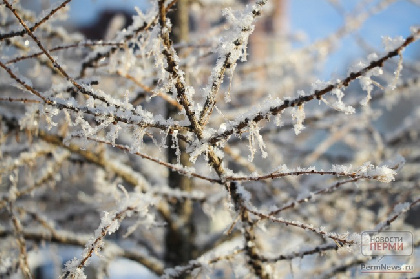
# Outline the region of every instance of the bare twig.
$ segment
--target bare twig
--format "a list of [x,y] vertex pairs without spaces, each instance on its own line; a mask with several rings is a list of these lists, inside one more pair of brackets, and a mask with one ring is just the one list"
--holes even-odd
[[[47,22],[50,18],[52,16],[58,11],[63,8],[70,2],[73,0],[64,0],[60,5],[53,9],[46,15],[40,20],[31,27],[18,32],[13,32],[4,34],[0,34],[0,41],[14,37],[18,36],[22,36],[27,33],[28,33],[28,29],[29,29],[30,32],[34,32],[38,27]],[[9,3],[6,1],[4,1],[4,4],[10,9],[9,7],[11,7]]]
[[24,235],[22,232],[22,226],[20,220],[19,220],[14,212],[13,205],[13,201],[12,203],[10,200],[8,209],[10,214],[10,218],[11,218],[15,233],[16,240],[19,248],[20,253],[19,262],[22,273],[26,279],[31,279],[32,275],[29,268],[28,261],[28,257],[26,247],[26,243]]

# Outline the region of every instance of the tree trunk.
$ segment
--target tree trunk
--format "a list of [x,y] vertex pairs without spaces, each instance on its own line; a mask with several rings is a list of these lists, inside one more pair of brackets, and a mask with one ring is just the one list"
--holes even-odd
[[[165,263],[169,266],[175,266],[184,264],[196,257],[196,248],[194,244],[195,232],[195,227],[192,219],[193,215],[193,204],[191,200],[179,200],[172,206],[172,224],[169,224],[165,237]],[[179,0],[172,10],[168,15],[172,23],[172,38],[173,43],[177,43],[188,40],[189,26],[188,5],[187,0]],[[191,179],[176,172],[169,170],[168,183],[169,187],[176,188],[186,191],[191,191],[192,187],[192,181]],[[168,137],[167,145],[169,146],[167,153],[168,163],[176,164],[177,160],[176,149],[170,148],[173,144],[171,137]],[[183,141],[179,141],[179,145],[181,153],[181,157],[180,161],[182,165],[188,166],[190,164],[188,155],[185,151],[186,145]],[[177,108],[169,104],[167,105],[167,118],[180,119]],[[186,81],[188,84],[188,76],[185,76]]]

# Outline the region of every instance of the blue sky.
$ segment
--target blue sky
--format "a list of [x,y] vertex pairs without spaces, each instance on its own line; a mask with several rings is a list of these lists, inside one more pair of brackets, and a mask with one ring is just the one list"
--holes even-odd
[[[343,25],[344,18],[332,6],[327,0],[289,0],[287,5],[288,23],[291,33],[298,31],[302,31],[306,34],[307,40],[299,45],[303,46],[326,36]],[[415,25],[420,26],[420,6],[415,4],[411,1],[397,1],[389,6],[386,10],[369,18],[357,33],[371,46],[375,48],[379,51],[383,51],[382,40],[382,36],[388,36],[392,37],[408,35],[410,26]],[[123,8],[131,10],[136,6],[145,9],[148,5],[146,0],[73,0],[71,4],[70,18],[75,22],[82,25],[87,24],[95,19],[95,15],[101,10],[107,8]],[[322,74],[323,78],[327,78],[336,74],[342,74],[343,68],[343,63],[347,64],[360,57],[362,60],[365,56],[362,50],[351,36],[347,36],[341,43],[336,51],[332,53],[325,66],[325,70]],[[420,56],[420,44],[417,42],[408,48],[404,53],[405,57],[411,58],[415,55]],[[347,0],[345,1],[340,1],[344,6],[344,10],[348,12],[352,11],[358,1]],[[380,1],[373,1],[372,6]]]
[[[420,26],[420,6],[414,4],[410,1],[397,1],[381,12],[370,17],[357,32],[368,44],[379,52],[384,51],[382,43],[382,36],[388,36],[393,37],[400,36],[407,37],[410,33],[410,27],[414,25]],[[344,24],[344,18],[326,0],[291,0],[289,3],[289,22],[291,31],[303,31],[308,38],[306,44],[325,37],[329,34]],[[339,45],[337,50],[331,54],[326,64],[322,77],[327,78],[343,71],[343,63],[346,65],[352,61],[365,58],[365,54],[352,36],[346,36]],[[407,58],[420,57],[420,42],[416,43],[407,48],[403,55]],[[345,11],[350,12],[354,9],[355,3],[360,1],[339,1],[345,4]],[[373,0],[374,4],[378,2]]]

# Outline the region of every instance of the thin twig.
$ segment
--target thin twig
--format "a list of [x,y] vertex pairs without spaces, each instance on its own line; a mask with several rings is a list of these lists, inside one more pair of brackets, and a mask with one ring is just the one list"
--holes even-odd
[[[237,61],[233,57],[232,53],[239,50],[246,42],[244,39],[244,34],[250,34],[251,25],[250,26],[242,27],[241,32],[237,37],[232,40],[234,45],[233,49],[225,54],[222,66],[218,70],[212,81],[211,88],[204,105],[200,113],[200,118],[199,123],[203,126],[207,123],[208,119],[214,108],[216,101],[216,96],[219,91],[220,87],[222,83],[227,69],[232,67]],[[253,20],[261,15],[261,10],[268,0],[261,0],[256,2],[256,4],[251,12]]]
[[211,145],[215,145],[219,141],[227,138],[233,134],[240,133],[243,129],[248,127],[251,122],[256,123],[260,122],[262,120],[267,119],[272,115],[277,115],[287,108],[294,107],[298,107],[305,103],[315,99],[321,99],[322,96],[330,92],[334,89],[348,87],[351,82],[362,76],[366,73],[375,68],[383,66],[384,62],[393,57],[398,56],[401,51],[406,47],[420,38],[420,28],[410,36],[409,35],[401,45],[392,51],[388,52],[385,56],[373,61],[367,66],[356,72],[352,72],[343,80],[329,85],[322,89],[316,91],[309,95],[301,96],[291,100],[284,100],[281,105],[271,107],[266,111],[260,111],[254,115],[241,120],[237,124],[223,132],[213,135],[208,141]]
[[183,107],[175,100],[172,98],[167,94],[160,92],[155,92],[149,87],[140,82],[139,80],[129,74],[125,74],[125,75],[120,72],[118,72],[118,74],[130,80],[140,87],[145,91],[153,95],[159,96],[170,104],[177,108],[179,109],[177,110],[182,110]]
[[22,273],[26,279],[30,279],[32,278],[32,274],[31,274],[28,262],[28,257],[26,247],[26,243],[24,235],[22,232],[22,226],[20,220],[19,220],[14,212],[13,206],[13,202],[11,201],[10,200],[8,209],[10,214],[10,218],[12,222],[14,228],[15,236],[19,249],[20,253],[19,260],[20,268],[22,272]]
[[[54,9],[53,9],[45,16],[31,27],[28,29],[32,32],[33,32],[40,26],[49,20],[49,18],[55,14],[58,11],[66,6],[71,0],[65,0],[58,6]],[[0,34],[0,41],[10,38],[18,36],[22,36],[27,33],[27,29],[25,28],[24,30],[17,32],[13,32],[5,34]],[[4,1],[4,3],[9,9],[9,5],[7,1]]]
[[[59,46],[52,48],[47,51],[52,52],[54,52],[67,49],[74,48],[83,47],[104,46],[116,46],[120,47],[124,45],[124,43],[110,42],[94,41],[96,42],[82,42],[71,44]],[[28,59],[35,58],[45,53],[41,51],[41,52],[34,53],[29,55],[21,56],[15,58],[7,61],[6,64],[11,64]]]
[[[76,234],[72,232],[61,230],[55,230],[55,234],[50,234],[43,232],[27,230],[23,230],[22,232],[25,239],[33,241],[42,243],[46,241],[54,243],[84,247],[90,236],[86,235]],[[125,258],[141,264],[157,275],[161,275],[163,272],[163,266],[162,262],[158,259],[148,254],[143,254],[140,249],[134,250],[128,249],[124,249],[116,245],[112,242],[105,240],[105,246],[112,246],[115,250],[117,256]],[[4,238],[14,233],[5,229],[0,229],[0,238]]]

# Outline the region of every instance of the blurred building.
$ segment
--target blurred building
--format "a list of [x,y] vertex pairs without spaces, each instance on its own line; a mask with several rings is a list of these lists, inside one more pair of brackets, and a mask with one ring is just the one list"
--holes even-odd
[[132,24],[133,20],[134,10],[131,12],[126,10],[120,9],[117,10],[113,9],[107,9],[101,11],[94,22],[88,25],[81,26],[77,26],[77,30],[83,34],[87,38],[91,40],[111,40],[117,33],[119,31],[127,27]]

